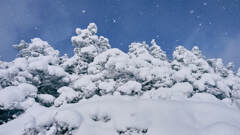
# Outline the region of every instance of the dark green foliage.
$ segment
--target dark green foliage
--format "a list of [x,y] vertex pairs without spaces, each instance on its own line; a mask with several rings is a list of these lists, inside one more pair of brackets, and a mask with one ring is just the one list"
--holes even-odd
[[10,80],[6,79],[2,77],[0,77],[0,86],[3,88],[10,86],[12,86],[13,85]]
[[58,97],[59,95],[60,94],[56,91],[61,87],[66,86],[69,84],[67,83],[62,80],[63,78],[64,77],[52,76],[42,71],[35,71],[31,73],[35,76],[38,76],[39,78],[39,82],[33,81],[32,80],[32,84],[38,88],[38,94],[49,94],[55,97]]
[[7,110],[0,109],[0,125],[11,120],[16,118],[18,116],[24,112],[24,110],[20,109],[15,109],[11,110],[5,109]]
[[142,135],[146,135],[146,134],[148,131],[147,127],[146,129],[141,129],[134,127],[128,127],[124,130],[117,130],[117,133],[120,135],[136,135],[137,134]]

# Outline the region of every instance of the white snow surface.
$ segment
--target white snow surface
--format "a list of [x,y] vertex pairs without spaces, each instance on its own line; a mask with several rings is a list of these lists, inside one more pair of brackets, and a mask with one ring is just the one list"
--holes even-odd
[[24,83],[17,86],[10,86],[5,88],[1,90],[0,91],[0,107],[4,109],[11,109],[15,107],[17,107],[18,108],[20,103],[26,101],[27,98],[31,97],[35,97],[37,94],[37,88],[35,86],[28,84],[24,84]]
[[[31,126],[32,121],[34,121],[34,126],[41,126],[56,121],[62,124],[68,124],[70,127],[75,128],[72,132],[73,135],[77,135],[81,134],[88,135],[118,135],[117,131],[124,130],[128,128],[147,129],[146,135],[192,135],[239,135],[240,131],[240,110],[233,104],[221,102],[223,101],[205,100],[204,102],[199,94],[198,97],[193,100],[181,100],[143,99],[139,97],[119,96],[111,96],[97,97],[97,96],[87,100],[82,100],[75,104],[66,104],[58,108],[53,107],[49,108],[44,107],[37,104],[34,105],[30,108],[22,115],[18,117],[18,118],[0,126],[0,134],[15,135],[21,134],[24,130],[24,128]],[[99,119],[95,122],[92,117],[98,117]],[[109,121],[104,121],[104,117],[108,117]],[[204,97],[210,98],[204,94]]]
[[133,92],[140,92],[142,87],[141,84],[135,81],[128,81],[128,82],[119,87],[119,88],[116,90],[127,94],[131,94]]
[[55,107],[56,106],[60,106],[62,104],[72,101],[73,99],[78,97],[79,95],[80,94],[72,89],[72,88],[64,86],[65,87],[60,87],[62,88],[58,89],[58,93],[60,93],[60,96],[57,98],[56,99],[54,102]]

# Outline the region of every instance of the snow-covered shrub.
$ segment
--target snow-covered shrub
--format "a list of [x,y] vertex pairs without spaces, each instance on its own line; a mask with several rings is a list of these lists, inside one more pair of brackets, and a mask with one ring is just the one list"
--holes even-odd
[[117,130],[117,133],[120,135],[149,135],[147,134],[148,130],[149,129],[141,129],[133,127],[127,127],[126,129],[122,130]]
[[72,110],[63,110],[59,111],[55,114],[53,118],[46,123],[37,124],[35,118],[29,119],[25,124],[23,135],[71,135],[73,130],[75,130],[80,127],[83,121],[83,119],[82,115],[78,112],[74,110],[70,109]]
[[239,78],[240,76],[240,67],[237,71],[237,74],[236,74]]
[[221,77],[227,77],[229,74],[228,70],[224,65],[222,59],[218,58],[219,59],[209,59],[208,62],[210,66],[214,69],[215,73],[219,74]]
[[57,113],[54,118],[55,122],[62,128],[72,130],[78,128],[81,124],[83,120],[82,116],[79,112],[72,110],[65,110],[61,111],[57,112]]
[[110,48],[109,42],[108,39],[101,36],[100,37],[96,35],[97,31],[97,27],[96,24],[92,23],[90,23],[87,28],[88,29],[83,29],[77,28],[76,31],[77,36],[73,36],[71,39],[74,46],[75,46],[74,53],[75,51],[75,55],[79,56],[84,62],[91,63],[96,55]]
[[141,94],[141,88],[142,88],[141,84],[135,81],[129,81],[127,82],[119,87],[118,86],[117,91],[119,91],[121,93],[129,95],[137,95]]
[[37,88],[35,86],[28,84],[21,84],[18,86],[10,86],[5,88],[1,90],[0,91],[0,108],[3,109],[11,109],[19,107],[20,103],[24,101],[28,98],[35,98],[37,94]]
[[154,58],[158,59],[163,60],[163,61],[168,60],[166,53],[161,49],[159,45],[158,46],[154,39],[151,41],[152,46],[149,48],[150,55],[151,54]]
[[[12,76],[12,82],[24,83],[30,83],[34,85],[38,88],[38,93],[43,94],[49,94],[54,96],[58,96],[57,89],[63,86],[65,86],[69,84],[69,80],[68,75],[60,65],[59,67],[59,62],[60,60],[58,51],[53,49],[46,41],[42,41],[42,40],[38,38],[31,39],[31,43],[27,43],[23,41],[21,41],[19,45],[15,45],[13,46],[19,50],[18,56],[20,57],[13,61],[12,66],[12,68],[9,68],[11,74],[15,73],[16,74],[10,76]],[[16,86],[17,83],[12,84]]]
[[22,109],[3,109],[5,110],[1,109],[0,110],[0,125],[5,123],[9,121],[14,119],[24,112],[24,110]]
[[21,57],[35,57],[51,55],[53,56],[57,56],[59,55],[59,51],[55,50],[45,41],[43,41],[39,38],[35,38],[31,40],[31,43],[26,43],[25,41],[21,41],[20,44],[16,45],[14,45],[14,46],[19,52],[18,56]]
[[34,98],[35,98],[37,94],[37,89],[35,86],[28,84],[21,84],[18,86],[10,86],[0,90],[0,124],[1,124],[15,118],[16,117],[29,107],[33,102],[33,100],[28,100]]
[[103,113],[99,113],[101,114],[95,113],[97,114],[93,114],[90,116],[93,121],[98,122],[100,121],[106,123],[110,121],[111,120],[111,116],[107,115],[109,114]]
[[100,81],[98,84],[99,93],[100,95],[104,95],[109,93],[113,93],[115,91],[115,87],[116,83],[113,79],[105,79],[107,80]]
[[103,78],[113,79],[114,81],[121,82],[129,80],[130,78],[134,78],[134,73],[130,70],[132,69],[129,62],[129,56],[123,52],[118,49],[108,49],[108,50],[102,53],[95,57],[94,61],[90,64],[89,63],[88,73],[91,74],[98,76],[102,76],[100,77]]
[[189,97],[194,93],[192,85],[187,82],[183,82],[185,83],[177,83],[170,88],[160,88],[155,90],[153,89],[150,91],[145,92],[143,96],[144,99],[150,99],[148,98],[153,99],[185,99]]
[[57,106],[59,106],[65,103],[73,103],[78,101],[78,100],[83,97],[81,97],[82,93],[74,91],[72,88],[64,86],[65,87],[60,87],[62,88],[58,89],[58,93],[60,93],[59,98],[58,96],[54,102],[54,105]]
[[53,105],[54,101],[56,98],[53,96],[49,94],[38,94],[37,99],[36,97],[36,101],[40,103],[45,106],[49,106],[48,107],[52,105]]
[[65,60],[60,64],[64,69],[67,73],[72,74],[86,74],[87,72],[88,67],[88,63],[87,63],[82,60],[81,59],[81,58],[76,55],[72,56],[74,57],[68,58]]
[[38,93],[45,94],[50,94],[56,97],[58,96],[57,89],[63,86],[67,86],[69,84],[69,80],[68,75],[64,70],[63,68],[58,65],[57,64],[58,59],[57,57],[47,56],[42,56],[38,57],[35,57],[29,58],[30,63],[29,66],[29,71],[33,77],[32,84],[33,84],[38,87]]
[[92,81],[91,76],[85,75],[83,76],[81,76],[78,80],[74,81],[72,85],[73,89],[75,89],[77,91],[83,92],[84,96],[87,98],[88,98],[94,95],[95,94],[96,94],[97,87],[95,83]]

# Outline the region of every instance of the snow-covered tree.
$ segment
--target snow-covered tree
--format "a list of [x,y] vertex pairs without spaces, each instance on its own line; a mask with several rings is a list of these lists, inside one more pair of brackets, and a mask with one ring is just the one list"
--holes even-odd
[[56,96],[58,95],[57,90],[60,87],[68,85],[69,81],[68,75],[67,74],[62,67],[59,66],[59,53],[58,51],[53,49],[46,41],[42,41],[42,40],[38,38],[35,38],[31,40],[31,43],[27,43],[23,41],[21,41],[19,45],[13,45],[19,50],[19,54],[17,55],[21,58],[17,58],[14,62],[14,68],[18,67],[18,71],[14,78],[14,79],[18,81],[19,83],[24,82],[30,83],[38,87],[38,93],[46,94],[50,94]]
[[196,56],[200,58],[202,58],[202,56],[203,58],[202,53],[198,46],[194,46],[192,49],[192,53]]
[[128,54],[132,57],[135,57],[133,56],[138,57],[142,57],[140,56],[145,55],[149,53],[148,50],[149,46],[147,45],[145,41],[142,43],[135,43],[135,42],[130,44],[129,46],[129,50]]
[[61,63],[61,67],[63,67],[66,72],[70,74],[85,74],[87,73],[88,63],[83,61],[78,55],[74,55],[74,56],[65,60]]
[[21,57],[32,57],[47,56],[51,55],[52,56],[57,56],[59,55],[59,51],[55,50],[45,41],[43,41],[39,38],[35,38],[31,40],[31,43],[26,43],[26,42],[22,40],[18,45],[12,45],[19,51],[18,56]]
[[234,69],[234,64],[231,62],[230,61],[227,65],[227,69],[232,70]]
[[236,76],[237,75],[239,78],[240,76],[240,68],[238,68]]
[[108,39],[101,36],[96,35],[97,33],[97,28],[96,24],[92,23],[90,23],[87,28],[88,29],[83,29],[77,28],[76,31],[77,36],[73,36],[71,39],[72,43],[75,47],[74,52],[74,56],[68,59],[64,62],[62,64],[63,68],[64,66],[65,71],[71,74],[75,73],[80,74],[86,74],[87,72],[88,64],[92,62],[97,55],[105,51],[111,47],[109,43]]
[[227,69],[224,65],[223,62],[224,61],[220,58],[216,59],[209,59],[208,61],[209,65],[213,68],[216,73],[223,77],[227,77],[229,74]]
[[75,47],[74,51],[75,55],[78,55],[84,62],[91,63],[96,55],[110,48],[109,42],[108,39],[101,36],[96,35],[97,33],[97,28],[96,24],[92,23],[90,23],[87,28],[88,29],[83,29],[77,28],[76,31],[77,36],[73,36],[71,39],[73,44]]
[[152,46],[149,48],[149,50],[150,54],[155,58],[163,60],[167,60],[167,56],[165,52],[161,49],[159,45],[158,46],[154,39],[151,41]]
[[188,82],[193,85],[193,87],[196,93],[201,92],[205,92],[213,94],[215,96],[220,99],[227,98],[231,97],[231,84],[230,84],[223,80],[225,78],[229,76],[234,73],[229,69],[225,68],[224,63],[223,65],[222,59],[213,59],[205,60],[204,56],[202,56],[201,52],[197,46],[193,47],[192,51],[190,51],[181,46],[177,47],[173,54],[174,59],[172,62],[172,68],[177,71],[174,75],[174,79],[178,82]]

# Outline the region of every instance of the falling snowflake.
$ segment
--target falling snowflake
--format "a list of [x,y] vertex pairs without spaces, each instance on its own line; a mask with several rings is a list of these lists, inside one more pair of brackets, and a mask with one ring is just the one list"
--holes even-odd
[[207,6],[207,2],[204,2],[203,5],[206,6]]
[[86,12],[86,10],[82,10],[82,13],[85,14]]
[[115,19],[112,20],[114,24],[115,23],[118,21]]
[[196,12],[194,10],[190,10],[189,12],[190,14],[194,14]]

